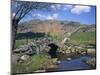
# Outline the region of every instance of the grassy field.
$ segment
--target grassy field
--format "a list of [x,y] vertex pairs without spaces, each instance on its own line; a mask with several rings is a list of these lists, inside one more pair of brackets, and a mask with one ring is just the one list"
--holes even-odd
[[[21,39],[17,40],[16,39],[15,48],[21,47],[19,46],[27,44],[33,41],[34,40],[36,39],[34,38],[30,38],[32,39]],[[60,41],[60,42],[67,36],[65,35],[61,34],[63,35],[53,36],[49,35],[51,36],[45,36],[42,38],[48,38],[54,40],[54,39]],[[38,38],[37,37],[37,39],[38,39]]]
[[[97,33],[94,32],[78,32],[74,34],[71,36],[71,38],[70,42],[73,44],[94,44],[95,46],[96,38],[95,34]],[[17,48],[21,46],[22,45],[28,44],[30,42],[34,40],[34,38],[32,39],[28,39],[28,42],[27,39],[16,40],[15,47]],[[66,34],[65,35],[53,36],[49,38],[55,39],[61,42],[66,36]]]
[[16,48],[20,47],[21,45],[25,45],[34,40],[32,39],[27,39],[29,40],[25,39],[20,39],[22,40],[16,40],[15,47]]
[[78,32],[74,34],[71,36],[71,43],[78,44],[95,44],[96,40],[96,36],[94,35],[97,33],[93,32]]
[[52,63],[51,57],[47,55],[41,54],[39,55],[35,55],[31,57],[31,58],[26,61],[22,63],[14,64],[12,67],[12,72],[15,73],[26,73],[33,72],[39,69],[45,69],[49,64],[49,67]]

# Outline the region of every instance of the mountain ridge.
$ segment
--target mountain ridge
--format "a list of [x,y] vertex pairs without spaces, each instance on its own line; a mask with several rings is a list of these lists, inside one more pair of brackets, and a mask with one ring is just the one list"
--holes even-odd
[[26,32],[30,32],[28,31],[35,32],[39,32],[50,33],[54,35],[56,34],[59,35],[57,34],[62,34],[68,32],[73,32],[76,28],[84,26],[82,27],[84,28],[82,28],[77,32],[92,32],[96,30],[96,25],[95,24],[89,25],[79,23],[81,22],[69,21],[65,21],[51,20],[42,20],[44,21],[38,20],[30,20],[32,21],[21,23],[19,24],[18,29],[18,33],[23,32],[23,33]]

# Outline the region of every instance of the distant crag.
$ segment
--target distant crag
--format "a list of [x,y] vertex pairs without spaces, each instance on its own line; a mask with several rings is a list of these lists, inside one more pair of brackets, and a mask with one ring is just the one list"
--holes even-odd
[[95,25],[84,25],[78,22],[68,21],[64,21],[50,20],[41,21],[39,20],[32,20],[32,21],[21,23],[19,25],[18,29],[18,33],[34,32],[47,33],[52,35],[56,35],[61,34],[68,32],[72,33],[73,32],[78,28],[80,27],[81,28],[77,31],[80,32],[94,32],[96,29]]

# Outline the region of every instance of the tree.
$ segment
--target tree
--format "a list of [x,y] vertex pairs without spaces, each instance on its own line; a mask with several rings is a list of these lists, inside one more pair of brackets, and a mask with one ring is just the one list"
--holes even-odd
[[34,10],[48,9],[47,8],[49,7],[49,3],[45,3],[33,2],[17,1],[15,1],[13,0],[12,3],[12,15],[13,13],[12,20],[12,51],[15,47],[16,35],[18,29],[18,25],[21,20],[32,11],[34,12]]

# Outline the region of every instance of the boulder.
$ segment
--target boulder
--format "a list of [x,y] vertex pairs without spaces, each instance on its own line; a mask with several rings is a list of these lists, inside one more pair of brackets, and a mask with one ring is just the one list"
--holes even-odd
[[69,40],[70,42],[70,38],[66,37],[62,40],[62,42],[60,43],[64,44],[68,42]]
[[60,64],[62,62],[60,60],[56,63]]
[[69,33],[68,31],[67,36],[70,37],[71,35],[70,31]]
[[16,49],[12,51],[15,53],[20,53],[21,49]]
[[20,60],[27,61],[25,60],[29,59],[29,55],[24,55],[20,57]]
[[85,49],[83,47],[79,46],[75,46],[76,48],[80,50]]
[[87,54],[90,55],[95,56],[96,52],[96,50],[94,49],[87,49]]
[[36,54],[36,51],[30,51],[30,50],[24,53],[27,55],[31,55]]
[[73,47],[71,46],[69,46],[68,49],[69,50]]
[[20,48],[13,50],[14,53],[18,53],[28,51],[29,47],[28,45],[23,45],[21,46],[20,47]]
[[56,64],[58,59],[57,58],[53,58],[52,61],[55,65]]
[[17,64],[17,61],[20,57],[20,55],[16,54],[12,54],[11,57],[11,63],[13,64]]
[[24,45],[20,46],[20,48],[13,50],[13,53],[21,53],[29,55],[35,54],[36,52],[36,50],[37,46],[31,45]]
[[75,53],[75,49],[74,48],[70,51],[74,53]]
[[97,50],[94,49],[87,49],[87,53],[93,53]]
[[82,55],[86,55],[87,54],[86,51],[81,52]]
[[66,54],[70,54],[72,52],[70,50],[66,50]]
[[68,62],[69,61],[73,58],[67,58]]

